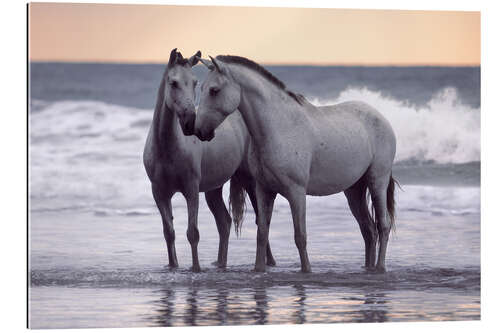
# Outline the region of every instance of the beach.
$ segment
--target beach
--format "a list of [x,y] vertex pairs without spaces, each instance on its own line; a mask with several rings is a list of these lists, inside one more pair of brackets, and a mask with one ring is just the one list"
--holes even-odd
[[[480,144],[479,68],[385,68],[330,68],[323,69],[288,66],[268,67],[295,91],[302,92],[317,106],[355,99],[365,101],[379,110],[394,127],[398,143],[393,175],[402,186],[396,192],[396,227],[389,240],[386,274],[367,273],[364,269],[364,242],[343,194],[307,198],[307,241],[312,274],[300,273],[300,262],[293,238],[293,226],[288,202],[279,195],[276,201],[270,231],[270,242],[277,264],[265,273],[252,272],[255,258],[256,238],[255,216],[248,201],[241,237],[237,238],[233,229],[230,237],[227,269],[221,270],[211,264],[217,258],[218,236],[214,220],[201,193],[198,223],[200,232],[199,254],[202,273],[191,273],[191,252],[185,233],[187,226],[186,204],[182,195],[176,194],[172,201],[179,268],[170,271],[160,218],[142,162],[142,154],[163,66],[157,65],[121,65],[33,63],[31,67],[29,174],[29,325],[33,328],[57,328],[314,323],[465,320],[480,320]],[[197,66],[195,70],[201,80],[205,72]],[[227,204],[229,188],[226,183],[223,194]]]
[[[30,323],[38,328],[188,325],[216,325],[221,324],[345,322],[444,320],[479,320],[480,302],[479,235],[478,212],[464,212],[451,216],[437,212],[404,210],[401,203],[395,232],[391,236],[387,261],[388,274],[366,273],[362,267],[364,263],[363,241],[355,221],[349,214],[342,195],[335,195],[326,200],[318,197],[308,201],[308,247],[313,273],[307,274],[300,273],[300,263],[293,239],[293,229],[286,201],[279,197],[273,216],[270,240],[277,264],[265,273],[253,273],[256,228],[251,211],[247,214],[240,240],[233,234],[230,239],[227,270],[221,270],[211,265],[217,256],[218,236],[213,218],[202,199],[199,224],[201,237],[199,247],[202,274],[195,274],[190,271],[190,248],[183,231],[187,228],[187,213],[183,198],[177,195],[174,201],[175,225],[177,232],[177,250],[180,267],[174,271],[169,269],[159,217],[154,215],[126,214],[111,216],[91,214],[43,213],[32,219],[32,263],[30,299],[31,304]],[[455,195],[474,195],[474,189],[456,190]],[[432,196],[431,191],[422,190],[418,196]],[[420,191],[407,186],[405,192]]]

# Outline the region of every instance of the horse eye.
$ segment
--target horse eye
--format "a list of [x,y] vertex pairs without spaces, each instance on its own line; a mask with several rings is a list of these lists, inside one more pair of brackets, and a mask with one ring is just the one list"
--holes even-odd
[[178,82],[176,81],[172,81],[170,84],[172,88],[178,88]]
[[209,92],[210,96],[216,96],[219,91],[219,89],[214,87],[210,88]]

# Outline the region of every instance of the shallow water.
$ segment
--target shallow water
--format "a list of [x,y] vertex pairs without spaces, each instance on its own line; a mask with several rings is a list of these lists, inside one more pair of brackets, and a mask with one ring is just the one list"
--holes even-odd
[[340,287],[308,286],[294,284],[289,286],[274,286],[270,287],[258,286],[234,289],[222,287],[216,288],[201,288],[197,286],[188,286],[166,289],[134,289],[42,287],[32,289],[32,295],[38,299],[38,308],[31,313],[37,326],[46,328],[93,327],[179,326],[277,324],[331,323],[350,322],[420,321],[441,320],[478,320],[480,306],[478,298],[459,291],[451,292],[447,290],[417,291],[373,291]]
[[[265,273],[252,273],[255,250],[255,228],[252,211],[247,212],[241,239],[230,238],[228,268],[223,270],[211,266],[217,255],[218,237],[213,219],[203,201],[200,210],[200,259],[202,273],[191,273],[189,246],[183,232],[187,226],[187,214],[183,198],[176,195],[174,202],[177,251],[181,268],[169,270],[159,215],[101,215],[89,212],[77,214],[48,212],[32,214],[30,316],[31,327],[101,327],[128,326],[244,324],[261,323],[290,323],[431,320],[468,320],[480,318],[479,213],[462,211],[452,215],[430,210],[418,212],[407,208],[405,201],[401,200],[396,234],[391,235],[387,261],[388,272],[384,274],[367,273],[363,269],[363,242],[355,221],[349,214],[342,195],[334,195],[328,201],[323,198],[308,198],[308,247],[313,273],[307,274],[300,273],[300,264],[293,240],[293,232],[286,201],[279,197],[274,212],[270,240],[277,263]],[[421,187],[405,186],[405,193],[423,191]],[[474,192],[478,192],[478,188],[463,188],[455,191]]]

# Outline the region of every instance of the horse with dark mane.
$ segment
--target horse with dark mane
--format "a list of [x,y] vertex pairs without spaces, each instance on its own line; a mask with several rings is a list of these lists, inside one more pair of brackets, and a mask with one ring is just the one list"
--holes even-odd
[[[143,159],[146,171],[151,183],[153,196],[162,217],[164,237],[167,243],[169,266],[178,267],[176,252],[171,199],[175,193],[180,192],[186,197],[188,212],[188,224],[187,235],[192,251],[193,271],[200,271],[197,247],[199,241],[198,220],[199,192],[204,192],[208,206],[215,218],[219,234],[219,250],[216,264],[220,267],[226,267],[231,218],[222,199],[222,187],[230,178],[230,204],[236,231],[240,230],[244,210],[245,190],[248,194],[257,216],[255,196],[255,182],[248,168],[248,153],[249,135],[241,116],[237,112],[222,123],[220,130],[210,143],[201,141],[193,136],[185,136],[193,134],[195,115],[195,87],[197,82],[191,68],[197,63],[200,52],[188,59],[175,49],[171,52],[169,61],[161,80],[152,122],[144,149]],[[267,248],[267,262],[270,266],[275,264],[269,245]]]
[[[195,123],[195,134],[202,140],[211,140],[217,127],[236,110],[240,111],[251,137],[250,171],[257,181],[256,188],[257,208],[259,212],[258,221],[257,251],[255,265],[255,271],[264,271],[266,247],[268,243],[269,223],[275,198],[278,192],[289,201],[293,219],[295,243],[299,252],[302,272],[311,272],[306,246],[307,241],[306,226],[306,195],[323,196],[341,192],[345,193],[351,211],[358,223],[365,243],[365,265],[368,270],[385,271],[385,259],[389,233],[394,224],[394,180],[392,176],[392,167],[396,149],[396,139],[390,124],[377,110],[362,102],[353,101],[327,106],[317,107],[311,104],[302,96],[287,89],[284,83],[255,62],[238,56],[219,56],[211,61],[201,59],[211,70],[203,84],[200,104]],[[367,190],[373,202],[374,214],[370,214],[367,202]],[[379,242],[378,259],[376,263],[376,247]]]

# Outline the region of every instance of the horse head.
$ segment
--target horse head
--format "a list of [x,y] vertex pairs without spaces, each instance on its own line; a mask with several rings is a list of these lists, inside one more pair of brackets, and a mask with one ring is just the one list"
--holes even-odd
[[201,96],[199,110],[196,118],[194,131],[196,136],[203,141],[210,141],[215,135],[215,129],[232,113],[237,110],[240,103],[241,95],[241,90],[239,85],[233,81],[229,74],[229,70],[224,63],[218,61],[210,56],[211,61],[203,59],[199,60],[211,70],[202,85],[201,90]]
[[175,48],[171,51],[168,64],[163,79],[165,80],[164,89],[164,102],[167,107],[178,115],[180,125],[185,135],[192,135],[194,132],[194,127],[196,115],[195,104],[195,89],[197,84],[197,80],[191,69],[199,60],[201,56],[200,50],[194,55],[188,59],[183,57],[181,53]]

